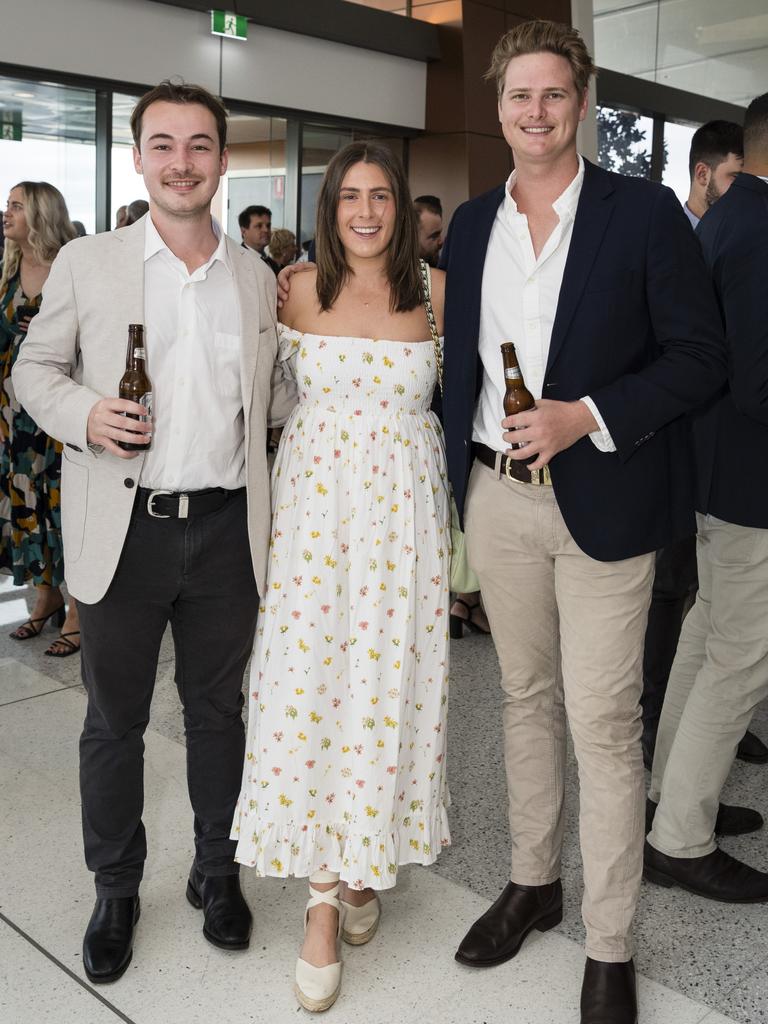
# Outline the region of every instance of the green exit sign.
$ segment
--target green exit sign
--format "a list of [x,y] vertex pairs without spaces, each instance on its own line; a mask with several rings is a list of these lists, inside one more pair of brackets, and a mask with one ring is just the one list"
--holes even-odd
[[13,141],[22,141],[22,112],[19,110],[0,110],[0,140]]
[[236,14],[224,11],[213,10],[211,13],[211,34],[232,38],[245,40],[247,37],[247,18]]

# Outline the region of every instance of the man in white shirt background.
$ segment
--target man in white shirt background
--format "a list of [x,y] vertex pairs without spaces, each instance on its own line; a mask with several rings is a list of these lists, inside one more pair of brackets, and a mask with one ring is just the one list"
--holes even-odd
[[[185,894],[204,913],[204,937],[225,950],[248,947],[252,916],[241,894],[230,827],[241,778],[244,745],[242,681],[255,630],[259,589],[263,592],[270,522],[268,474],[265,457],[267,412],[271,402],[275,422],[283,422],[293,402],[293,390],[276,372],[275,279],[256,254],[226,238],[209,207],[227,165],[226,112],[218,99],[199,87],[164,82],[144,96],[133,111],[134,161],[150,196],[150,214],[129,228],[84,239],[63,250],[51,269],[44,307],[15,367],[14,382],[22,401],[51,435],[64,441],[62,512],[67,585],[81,605],[82,671],[89,704],[79,749],[85,859],[95,878],[97,900],[84,940],[84,968],[91,982],[102,983],[119,979],[131,960],[146,846],[143,822],[143,747],[162,636],[170,622],[175,648],[175,677],[184,712],[189,793],[194,815],[195,855]],[[124,366],[129,323],[145,324],[147,370],[153,386],[153,422],[124,418],[148,413],[141,405],[115,397]],[[147,451],[125,452],[117,441],[146,441]]]
[[[581,997],[581,1024],[636,1024],[637,1010],[631,929],[642,873],[644,791],[640,736],[641,661],[655,550],[693,530],[693,491],[685,414],[715,393],[725,380],[726,362],[718,311],[700,250],[674,194],[663,186],[607,173],[580,158],[576,148],[577,125],[585,117],[593,63],[578,32],[565,26],[537,20],[519,25],[500,39],[488,74],[497,82],[499,119],[516,167],[506,184],[463,205],[452,219],[440,263],[447,271],[443,412],[449,476],[459,511],[464,517],[469,562],[478,576],[502,671],[504,737],[512,847],[510,881],[492,907],[469,929],[455,956],[468,967],[498,966],[516,955],[529,932],[554,927],[563,917],[560,874],[567,709],[580,776],[580,829],[585,889],[583,903],[587,958]],[[536,409],[503,419],[504,376],[499,345],[513,340]]]

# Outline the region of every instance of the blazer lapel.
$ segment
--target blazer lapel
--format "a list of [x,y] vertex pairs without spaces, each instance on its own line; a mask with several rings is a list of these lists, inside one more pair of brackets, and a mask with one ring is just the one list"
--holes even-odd
[[551,337],[546,373],[550,371],[564,342],[568,329],[587,282],[613,211],[613,204],[610,199],[614,189],[609,175],[586,160],[584,179],[578,204]]
[[260,317],[258,284],[254,270],[250,263],[249,251],[236,245],[231,239],[227,238],[227,250],[233,272],[240,313],[241,335],[241,344],[240,367],[243,404],[247,420],[255,380],[258,351]]
[[458,281],[451,276],[448,302],[452,290],[460,299],[462,334],[454,347],[453,360],[446,361],[457,367],[456,380],[471,380],[475,382],[475,398],[478,386],[477,381],[478,348],[483,274],[489,240],[497,212],[503,200],[505,186],[501,186],[486,196],[477,206],[465,237],[455,240],[462,248],[461,258],[455,264],[461,275]]

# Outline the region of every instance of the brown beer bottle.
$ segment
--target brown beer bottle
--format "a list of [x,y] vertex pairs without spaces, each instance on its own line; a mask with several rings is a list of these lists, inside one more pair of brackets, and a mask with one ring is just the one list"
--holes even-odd
[[[128,328],[128,343],[125,372],[119,383],[119,398],[136,402],[147,408],[149,415],[145,417],[130,413],[125,413],[125,417],[146,422],[151,419],[152,405],[152,386],[145,367],[146,354],[143,324],[130,324]],[[119,448],[128,451],[147,451],[151,444],[117,441]]]
[[[503,404],[505,417],[529,410],[535,406],[535,400],[525,384],[516,354],[514,344],[509,341],[501,344],[505,381],[505,392]],[[510,448],[521,448],[521,444],[511,444]]]

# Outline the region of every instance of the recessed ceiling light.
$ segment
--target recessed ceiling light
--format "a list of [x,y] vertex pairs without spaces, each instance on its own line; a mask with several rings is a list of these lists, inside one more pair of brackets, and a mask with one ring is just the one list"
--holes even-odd
[[34,93],[22,91],[11,93],[14,97],[26,99],[27,98],[34,98]]

